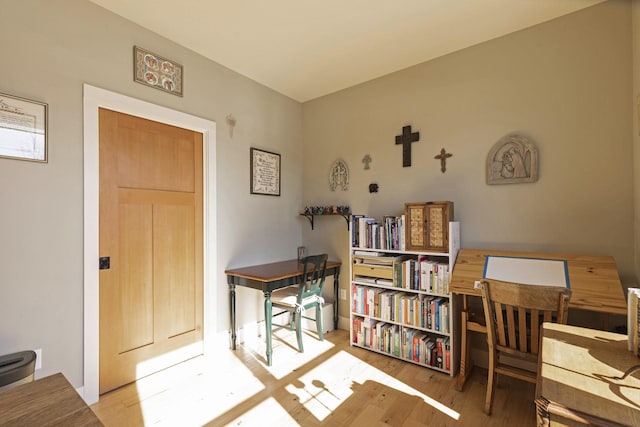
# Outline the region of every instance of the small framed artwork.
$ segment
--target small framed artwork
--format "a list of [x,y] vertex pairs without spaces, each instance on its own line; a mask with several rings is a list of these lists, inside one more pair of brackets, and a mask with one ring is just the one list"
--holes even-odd
[[134,81],[159,89],[178,96],[183,96],[183,69],[182,65],[134,45]]
[[47,123],[48,105],[44,103],[0,93],[0,157],[47,163]]
[[250,148],[250,190],[251,194],[258,194],[276,196],[280,196],[281,160],[280,154],[275,153],[254,148]]

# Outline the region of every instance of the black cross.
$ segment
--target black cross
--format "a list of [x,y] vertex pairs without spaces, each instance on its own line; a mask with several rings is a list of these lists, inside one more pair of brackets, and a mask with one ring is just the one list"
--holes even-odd
[[403,144],[403,149],[402,151],[403,155],[403,167],[411,167],[411,143],[419,141],[419,132],[411,133],[411,125],[402,127],[402,135],[396,136],[395,144]]

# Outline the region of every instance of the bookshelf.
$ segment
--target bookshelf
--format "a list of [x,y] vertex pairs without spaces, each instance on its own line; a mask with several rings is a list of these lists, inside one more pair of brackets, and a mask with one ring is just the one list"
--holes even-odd
[[404,217],[385,217],[380,221],[361,215],[353,215],[351,220],[350,269],[350,345],[393,357],[454,376],[457,364],[455,348],[456,344],[452,297],[449,288],[449,280],[460,245],[460,223],[452,221],[448,222],[448,246],[445,251],[431,251],[405,250],[405,230]]

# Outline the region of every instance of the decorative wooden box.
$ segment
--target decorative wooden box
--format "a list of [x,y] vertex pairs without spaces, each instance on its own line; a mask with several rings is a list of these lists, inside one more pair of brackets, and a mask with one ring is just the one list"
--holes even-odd
[[443,252],[447,252],[449,248],[449,238],[448,234],[449,222],[453,220],[453,202],[449,201],[437,201],[433,202],[425,202],[405,203],[406,227],[406,250]]

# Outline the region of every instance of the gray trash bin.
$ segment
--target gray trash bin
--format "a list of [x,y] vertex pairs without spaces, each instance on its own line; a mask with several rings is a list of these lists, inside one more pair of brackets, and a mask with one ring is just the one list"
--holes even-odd
[[16,386],[25,383],[33,381],[36,358],[36,353],[33,351],[24,351],[21,352],[0,356],[0,390]]

